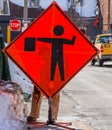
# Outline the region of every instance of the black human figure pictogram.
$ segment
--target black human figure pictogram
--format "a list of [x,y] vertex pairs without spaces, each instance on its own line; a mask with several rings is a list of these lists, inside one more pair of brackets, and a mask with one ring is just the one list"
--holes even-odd
[[[76,38],[74,35],[72,38],[72,40],[70,40],[63,38],[37,38],[38,42],[39,41],[50,43],[52,44],[52,50],[51,65],[51,75],[50,80],[53,81],[54,79],[55,72],[56,66],[57,63],[58,65],[61,78],[62,81],[64,81],[64,66],[63,51],[63,44],[68,44],[73,45]],[[60,25],[58,25],[54,27],[53,31],[56,36],[61,36],[64,32],[64,28]]]

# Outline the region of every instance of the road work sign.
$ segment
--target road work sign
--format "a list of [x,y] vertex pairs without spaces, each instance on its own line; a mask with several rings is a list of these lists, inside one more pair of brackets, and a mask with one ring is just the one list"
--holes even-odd
[[4,53],[25,73],[36,87],[41,91],[42,91],[47,98],[55,96],[65,85],[67,83],[97,54],[97,50],[83,34],[78,28],[69,18],[56,2],[53,2],[27,29],[23,32],[10,44],[4,49]]

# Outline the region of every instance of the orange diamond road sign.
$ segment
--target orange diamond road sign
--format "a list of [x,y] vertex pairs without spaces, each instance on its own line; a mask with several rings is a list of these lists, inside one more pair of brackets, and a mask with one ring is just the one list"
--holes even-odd
[[82,33],[78,28],[68,17],[61,9],[57,3],[53,2],[28,28],[23,32],[10,44],[4,49],[4,53],[27,75],[35,86],[42,92],[43,92],[46,97],[54,97],[64,86],[71,79],[97,54],[97,50],[90,42]]

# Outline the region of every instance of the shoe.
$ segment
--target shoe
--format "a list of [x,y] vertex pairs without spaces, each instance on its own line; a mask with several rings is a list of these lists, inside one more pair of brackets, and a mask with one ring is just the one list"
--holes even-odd
[[28,124],[29,123],[34,122],[36,122],[36,118],[31,116],[28,116],[27,119]]

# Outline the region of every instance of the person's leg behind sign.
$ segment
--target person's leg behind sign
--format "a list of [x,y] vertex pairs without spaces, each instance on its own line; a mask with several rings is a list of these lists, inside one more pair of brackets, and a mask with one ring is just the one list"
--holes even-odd
[[34,91],[32,97],[31,110],[30,114],[27,119],[27,122],[33,122],[34,121],[35,122],[38,117],[39,119],[40,109],[41,103],[43,95],[39,90],[34,87]]
[[58,92],[54,97],[52,101],[52,118],[55,120],[57,120],[58,113],[59,107],[60,94]]

